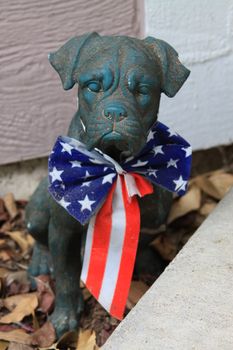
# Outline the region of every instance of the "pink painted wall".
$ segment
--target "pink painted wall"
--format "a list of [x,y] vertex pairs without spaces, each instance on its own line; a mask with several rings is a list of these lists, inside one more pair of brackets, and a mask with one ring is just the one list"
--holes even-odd
[[56,50],[70,37],[95,30],[103,34],[122,34],[134,36],[141,36],[144,15],[142,12],[143,0],[88,0],[52,0],[48,1],[28,0],[1,1],[0,16],[0,31],[1,35],[0,48],[0,164],[3,164],[47,155],[57,135],[65,133],[71,118],[75,112],[77,88],[67,92],[63,90],[57,75],[48,62],[47,55],[50,51]]

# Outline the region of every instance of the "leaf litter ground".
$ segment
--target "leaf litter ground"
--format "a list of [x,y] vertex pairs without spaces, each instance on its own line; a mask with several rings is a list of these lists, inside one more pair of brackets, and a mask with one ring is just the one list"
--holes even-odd
[[[31,257],[34,241],[30,235],[26,232],[24,224],[24,209],[27,202],[22,200],[15,201],[14,194],[10,193],[0,199],[0,350],[64,349],[91,350],[100,348],[120,322],[111,317],[107,313],[91,296],[87,289],[81,285],[85,302],[85,308],[81,323],[81,328],[79,332],[69,332],[57,341],[52,324],[48,320],[48,315],[52,312],[54,305],[54,281],[48,276],[43,275],[36,278],[37,288],[33,290],[27,276],[27,270]],[[176,255],[204,220],[212,211],[220,200],[233,185],[233,177],[232,173],[221,170],[195,177],[191,180],[187,194],[180,198],[175,198],[166,225],[161,226],[158,230],[149,233],[156,236],[150,245],[165,267]],[[131,286],[127,303],[126,314],[130,311],[158,276],[158,272],[153,275],[140,273],[134,276]]]

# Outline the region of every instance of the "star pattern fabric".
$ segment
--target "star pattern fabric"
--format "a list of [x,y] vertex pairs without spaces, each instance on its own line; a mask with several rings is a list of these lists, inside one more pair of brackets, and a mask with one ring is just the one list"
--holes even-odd
[[162,123],[158,122],[149,131],[146,145],[137,156],[128,158],[120,164],[98,150],[88,151],[83,143],[74,139],[64,136],[59,136],[49,157],[49,190],[54,199],[82,224],[87,223],[90,219],[100,208],[103,204],[110,190],[117,179],[119,173],[136,173],[141,175],[151,182],[165,188],[170,191],[183,195],[186,190],[191,167],[191,147],[187,141]]

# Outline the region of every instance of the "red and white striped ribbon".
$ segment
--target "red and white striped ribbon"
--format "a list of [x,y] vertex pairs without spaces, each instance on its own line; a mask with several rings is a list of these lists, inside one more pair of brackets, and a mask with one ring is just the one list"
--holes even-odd
[[137,248],[140,229],[140,214],[138,202],[135,195],[143,196],[153,192],[153,188],[150,183],[138,174],[129,174],[119,173],[115,182],[105,202],[97,214],[93,216],[89,224],[87,234],[81,278],[91,293],[108,312],[115,318],[122,319],[127,299],[134,266]]

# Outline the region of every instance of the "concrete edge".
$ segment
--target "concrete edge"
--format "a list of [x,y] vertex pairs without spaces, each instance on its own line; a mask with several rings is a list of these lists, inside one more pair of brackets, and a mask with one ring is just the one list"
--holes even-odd
[[216,349],[233,350],[233,318],[232,314],[233,304],[233,207],[233,188],[200,227],[181,251],[169,265],[164,272],[134,308],[121,323],[113,333],[103,347],[104,350],[151,350],[179,350],[203,350]]

